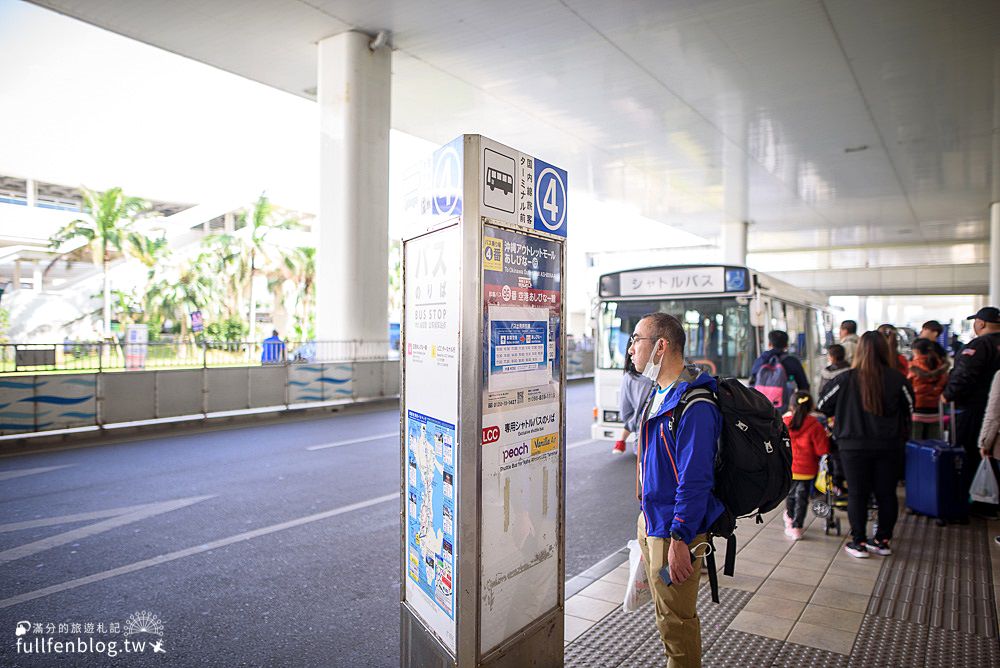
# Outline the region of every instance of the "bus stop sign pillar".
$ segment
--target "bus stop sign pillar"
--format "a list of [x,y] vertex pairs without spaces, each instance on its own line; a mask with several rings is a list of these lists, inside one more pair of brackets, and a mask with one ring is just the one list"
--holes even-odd
[[404,309],[401,348],[401,566],[401,666],[445,668],[556,666],[563,665],[565,549],[565,410],[564,307],[567,174],[559,168],[478,135],[465,135],[438,150],[425,168],[419,211],[412,218],[403,246]]

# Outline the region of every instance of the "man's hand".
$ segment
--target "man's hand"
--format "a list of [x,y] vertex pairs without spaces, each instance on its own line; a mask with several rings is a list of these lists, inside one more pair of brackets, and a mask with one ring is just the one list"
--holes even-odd
[[983,447],[985,448],[981,448],[980,452],[983,459],[987,459],[991,457],[992,449],[992,447]]
[[671,539],[667,557],[671,582],[675,584],[680,584],[687,580],[692,574],[694,570],[692,562],[691,553],[688,545],[682,541]]

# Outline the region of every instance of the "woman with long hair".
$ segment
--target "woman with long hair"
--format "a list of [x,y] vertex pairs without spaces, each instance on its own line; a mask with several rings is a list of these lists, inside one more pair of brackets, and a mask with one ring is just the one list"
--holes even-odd
[[[824,414],[834,417],[834,435],[837,441],[848,487],[848,513],[851,526],[851,540],[844,548],[852,556],[863,559],[873,553],[885,556],[891,554],[890,543],[898,514],[896,487],[905,442],[910,433],[912,409],[914,405],[913,390],[905,376],[889,364],[890,351],[886,335],[870,331],[861,336],[851,370],[834,378],[827,387],[817,406]],[[873,491],[878,505],[878,526],[874,537],[870,541],[867,534],[867,503]]]

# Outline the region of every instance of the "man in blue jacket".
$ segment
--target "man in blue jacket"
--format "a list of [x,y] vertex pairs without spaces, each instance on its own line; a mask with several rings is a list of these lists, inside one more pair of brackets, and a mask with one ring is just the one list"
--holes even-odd
[[[714,483],[714,464],[721,427],[721,414],[711,402],[693,402],[679,419],[678,424],[672,426],[673,412],[685,392],[690,388],[705,387],[717,393],[717,384],[712,377],[693,366],[684,366],[685,331],[676,317],[662,313],[653,313],[640,320],[630,341],[630,349],[636,368],[656,383],[643,410],[644,419],[640,427],[637,466],[637,495],[641,504],[637,535],[646,566],[656,611],[656,621],[671,668],[701,667],[700,624],[696,608],[700,572],[706,532],[723,511],[722,503],[711,494]],[[669,576],[669,583],[661,576],[661,569]],[[692,548],[697,548],[698,558],[693,558]]]

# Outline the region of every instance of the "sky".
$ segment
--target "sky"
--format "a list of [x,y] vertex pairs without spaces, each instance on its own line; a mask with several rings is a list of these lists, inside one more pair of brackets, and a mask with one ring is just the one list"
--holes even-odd
[[3,121],[0,130],[0,172],[70,185],[83,184],[100,189],[120,184],[129,193],[149,198],[194,203],[220,198],[251,197],[263,190],[287,208],[316,211],[318,178],[317,125],[315,103],[25,3],[0,0],[0,58],[5,72],[0,88]]

